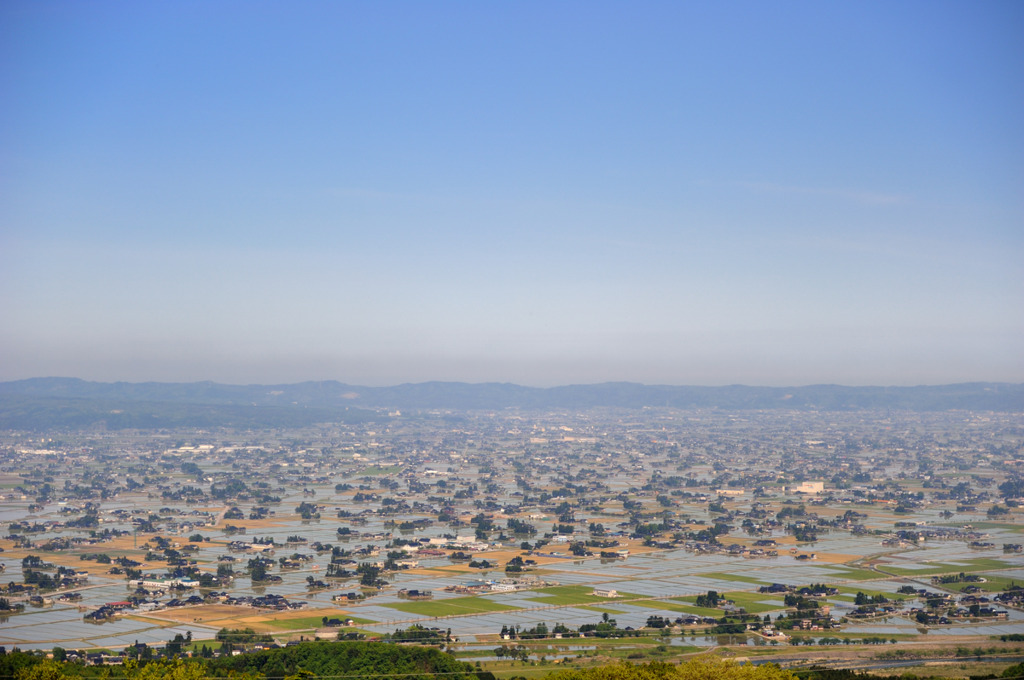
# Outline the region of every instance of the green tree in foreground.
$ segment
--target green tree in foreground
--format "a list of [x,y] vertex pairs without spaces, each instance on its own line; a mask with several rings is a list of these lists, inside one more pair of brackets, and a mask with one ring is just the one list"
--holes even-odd
[[748,664],[742,665],[716,657],[704,657],[676,665],[658,662],[648,664],[634,665],[625,663],[613,666],[575,670],[558,671],[548,676],[548,680],[797,680],[795,674],[771,664],[756,666]]
[[80,674],[70,673],[68,665],[59,661],[49,660],[44,660],[38,663],[25,666],[16,671],[14,676],[15,680],[64,680],[67,678],[80,678]]
[[125,662],[125,675],[128,680],[206,680],[210,677],[207,669],[202,663],[175,659],[168,661],[149,662],[141,666],[134,662]]
[[440,676],[448,680],[485,680],[470,664],[463,662],[433,647],[396,645],[378,642],[331,642],[317,641],[279,649],[268,650],[231,657],[224,657],[210,661],[211,675],[222,676],[231,672],[252,674],[272,678],[284,678],[306,670],[319,677],[371,675],[375,676],[388,675],[401,676],[403,680],[426,680]]

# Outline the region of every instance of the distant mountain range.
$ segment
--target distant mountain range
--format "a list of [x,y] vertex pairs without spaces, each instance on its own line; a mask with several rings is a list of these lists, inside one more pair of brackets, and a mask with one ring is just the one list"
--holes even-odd
[[996,383],[970,383],[936,386],[894,387],[853,387],[833,385],[794,387],[755,387],[738,385],[719,387],[648,385],[621,382],[544,388],[534,388],[505,383],[465,383],[431,382],[382,387],[354,386],[331,380],[282,385],[228,385],[209,382],[181,383],[100,383],[71,378],[37,378],[0,383],[0,428],[25,430],[105,428],[240,427],[291,427],[323,422],[370,420],[388,417],[381,410],[411,411],[497,409],[553,410],[558,409],[670,407],[688,409],[751,410],[780,409],[832,411],[837,410],[888,409],[914,411],[975,411],[1024,412],[1024,384]]

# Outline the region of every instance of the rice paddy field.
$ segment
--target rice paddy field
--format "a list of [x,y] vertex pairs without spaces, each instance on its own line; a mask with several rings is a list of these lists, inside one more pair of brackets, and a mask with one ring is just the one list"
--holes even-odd
[[[515,643],[500,638],[502,629],[560,625],[571,631],[608,620],[642,637],[614,641],[565,635],[565,641],[534,642],[533,659],[553,662],[606,649],[661,659],[713,648],[741,649],[744,655],[780,654],[828,636],[848,650],[868,638],[883,638],[892,649],[933,649],[1024,634],[1024,612],[1015,605],[997,605],[1002,614],[923,626],[911,612],[924,604],[906,586],[952,596],[992,597],[1024,583],[1024,554],[1016,551],[1023,527],[1019,508],[1005,504],[997,488],[1017,473],[1004,457],[963,452],[1018,445],[1018,420],[839,414],[734,417],[665,410],[655,414],[550,414],[533,418],[474,417],[453,429],[448,422],[397,423],[389,433],[349,428],[257,435],[205,434],[97,436],[48,454],[31,453],[13,434],[7,440],[0,500],[2,583],[19,585],[33,569],[22,562],[31,556],[86,576],[80,584],[40,594],[38,602],[13,589],[2,597],[25,608],[0,614],[0,645],[30,649],[114,649],[140,641],[160,645],[180,633],[210,641],[222,628],[251,628],[281,640],[335,636],[339,630],[379,637],[415,625],[451,631],[453,651],[491,664],[494,647]],[[769,639],[755,631],[725,636],[708,632],[714,623],[680,623],[686,616],[720,619],[740,612],[773,622],[791,611],[780,589],[815,583],[837,589],[822,600],[838,627]],[[143,594],[91,554],[131,559],[147,577],[168,576],[171,570],[161,544],[176,552],[189,545],[187,565],[207,575],[228,563],[235,577],[212,587]],[[414,563],[383,570],[383,587],[365,588],[357,576],[327,578],[333,552],[370,565],[405,556]],[[231,544],[274,541],[265,557],[276,582],[253,582],[245,570],[255,554]],[[128,611],[98,623],[85,620],[87,612],[137,596],[156,604],[150,611]],[[903,600],[899,611],[856,617],[858,596]],[[289,608],[277,610],[226,601],[272,595],[284,597]],[[797,474],[823,482],[822,492],[795,493]],[[814,528],[813,540],[796,540],[797,521]],[[710,590],[721,597],[717,608],[696,604]],[[90,499],[85,487],[117,489],[104,498]],[[708,547],[706,530],[722,525],[721,540]],[[286,569],[278,561],[298,554],[301,566]],[[933,577],[962,574],[971,578],[940,584]],[[325,619],[350,620],[350,627],[326,628]],[[652,616],[670,620],[667,629],[650,628]],[[91,526],[75,527],[69,519],[96,517]],[[200,500],[183,502],[179,494],[191,488]],[[57,599],[70,591],[81,596],[76,602]],[[357,593],[361,599],[335,601],[343,593]],[[168,606],[193,595],[198,603]],[[504,569],[518,558],[523,571]],[[516,535],[514,525],[533,529]]]

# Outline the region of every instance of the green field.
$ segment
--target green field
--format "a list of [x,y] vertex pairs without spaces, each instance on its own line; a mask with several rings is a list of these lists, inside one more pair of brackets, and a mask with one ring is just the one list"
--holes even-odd
[[1014,568],[1015,565],[1000,560],[988,558],[968,559],[959,564],[943,563],[926,563],[921,569],[912,569],[883,565],[878,566],[883,570],[897,575],[912,576],[928,576],[963,572],[967,573],[981,571]]
[[720,618],[724,615],[724,611],[720,609],[699,607],[695,605],[696,596],[687,596],[683,598],[674,598],[665,602],[678,602],[682,603],[677,611],[704,617],[711,617]]
[[[266,624],[280,630],[296,630],[315,629],[323,627],[323,616],[309,616],[299,618],[271,620]],[[379,622],[363,618],[345,616],[334,613],[328,618],[334,618],[341,619],[352,618],[355,623],[362,624],[370,624]],[[361,632],[373,635],[374,633],[366,631],[360,631],[354,628],[341,626],[335,629],[342,632]]]
[[888,573],[899,576],[918,577],[928,577],[935,574],[954,573],[964,569],[956,568],[950,565],[934,564],[932,565],[924,565],[920,568],[904,568],[887,565],[880,565],[879,568]]
[[553,595],[549,596],[541,596],[529,598],[531,601],[541,604],[561,606],[564,605],[584,605],[614,602],[613,598],[600,597],[591,595]]
[[452,655],[461,660],[468,660],[480,657],[493,657],[494,653],[493,649],[471,649],[467,650],[455,650]]
[[[618,640],[604,640],[599,642],[611,644],[598,644],[601,657],[609,657],[618,661],[642,662],[661,661],[670,661],[683,655],[705,650],[704,648],[693,646],[675,646],[669,647],[656,640],[645,640],[641,638],[629,638]],[[523,662],[500,661],[486,662],[486,670],[492,673],[500,680],[511,680],[515,678],[542,678],[559,667],[555,665],[548,665],[552,662]],[[526,644],[534,654],[541,656],[556,655],[564,652],[549,647]],[[592,650],[578,653],[583,657],[592,657],[598,653]],[[583,665],[591,665],[591,661],[583,661]],[[593,644],[594,640],[588,640],[587,645]]]
[[607,607],[600,607],[589,605],[582,605],[576,608],[578,609],[588,611],[592,611],[598,613],[607,613],[610,615],[617,615],[623,613],[623,611],[619,609],[615,609]]
[[730,592],[723,594],[726,598],[735,602],[736,606],[744,608],[748,613],[755,614],[785,609],[785,605],[767,604],[760,601],[773,598],[765,594],[745,592]]
[[438,617],[465,614],[517,610],[521,607],[505,604],[479,597],[464,597],[443,600],[429,601],[417,601],[390,603],[382,605],[404,612],[418,616],[429,617]]
[[[720,593],[723,598],[733,601],[737,607],[741,607],[751,614],[777,611],[785,609],[784,605],[768,604],[763,603],[762,600],[779,599],[767,594],[744,591]],[[705,608],[696,606],[696,596],[687,596],[680,598],[674,598],[674,601],[688,603],[684,605],[675,605],[672,610],[703,616],[711,616],[719,618],[728,614],[725,610],[716,608]],[[643,606],[652,606],[645,602]]]
[[763,579],[728,573],[720,572],[709,572],[695,575],[699,577],[725,581],[748,583],[754,585],[770,585],[771,581]]
[[913,597],[912,595],[905,595],[894,593],[890,591],[875,590],[854,586],[839,586],[838,589],[841,594],[830,599],[838,599],[851,602],[855,599],[857,593],[862,592],[868,596],[881,595],[891,600],[896,598],[909,599]]
[[973,526],[978,529],[992,530],[990,529],[1004,530],[1019,533],[1024,532],[1024,525],[1013,523],[982,521],[980,522],[973,522]]
[[[323,616],[311,616],[299,618],[269,620],[266,624],[282,630],[298,630],[319,628],[323,626],[322,620]],[[337,616],[332,618],[341,618]]]
[[[671,601],[661,600],[647,600],[636,604],[645,608],[675,612],[680,613],[690,613],[703,616],[706,615],[699,612],[703,609],[694,606],[686,605]],[[709,616],[712,614],[705,614]]]
[[987,580],[984,582],[972,582],[941,584],[935,584],[936,587],[958,592],[962,592],[966,588],[970,586],[974,586],[983,591],[988,592],[1001,592],[1013,585],[1024,586],[1024,580],[995,575],[985,574],[978,574]]
[[580,605],[602,603],[612,603],[620,599],[629,599],[638,598],[643,596],[620,592],[617,598],[610,598],[593,595],[593,587],[581,586],[555,586],[536,591],[538,595],[530,598],[530,599],[539,603],[554,605]]
[[835,578],[850,581],[864,581],[884,579],[887,575],[868,569],[846,568],[830,568],[829,571],[833,574]]
[[961,567],[961,570],[966,571],[969,569],[974,571],[986,569],[992,569],[996,570],[1001,569],[1016,568],[1019,566],[1002,560],[989,558],[973,558],[973,559],[959,561],[967,563],[968,567]]
[[701,651],[706,649],[694,646],[687,646],[667,647],[655,640],[651,641],[646,649],[640,650],[636,649],[634,637],[634,645],[623,645],[619,647],[601,648],[602,655],[621,660],[628,660],[633,662],[640,661],[647,662],[667,659],[680,654],[686,654]]

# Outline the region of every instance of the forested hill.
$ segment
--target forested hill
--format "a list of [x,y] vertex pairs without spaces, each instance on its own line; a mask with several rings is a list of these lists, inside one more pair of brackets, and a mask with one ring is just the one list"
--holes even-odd
[[330,380],[283,385],[228,385],[209,382],[183,383],[99,383],[70,378],[39,378],[0,383],[0,427],[7,429],[87,428],[101,426],[111,429],[189,427],[290,427],[326,422],[370,420],[385,417],[381,410],[421,411],[426,410],[518,409],[539,410],[608,407],[626,408],[661,407],[737,410],[762,409],[832,410],[885,409],[916,411],[970,410],[977,411],[1024,412],[1024,385],[1005,383],[971,383],[937,386],[895,387],[853,387],[830,385],[795,387],[755,387],[738,385],[721,387],[676,386],[615,383],[538,388],[502,383],[479,384],[432,382],[384,387],[355,386]]

